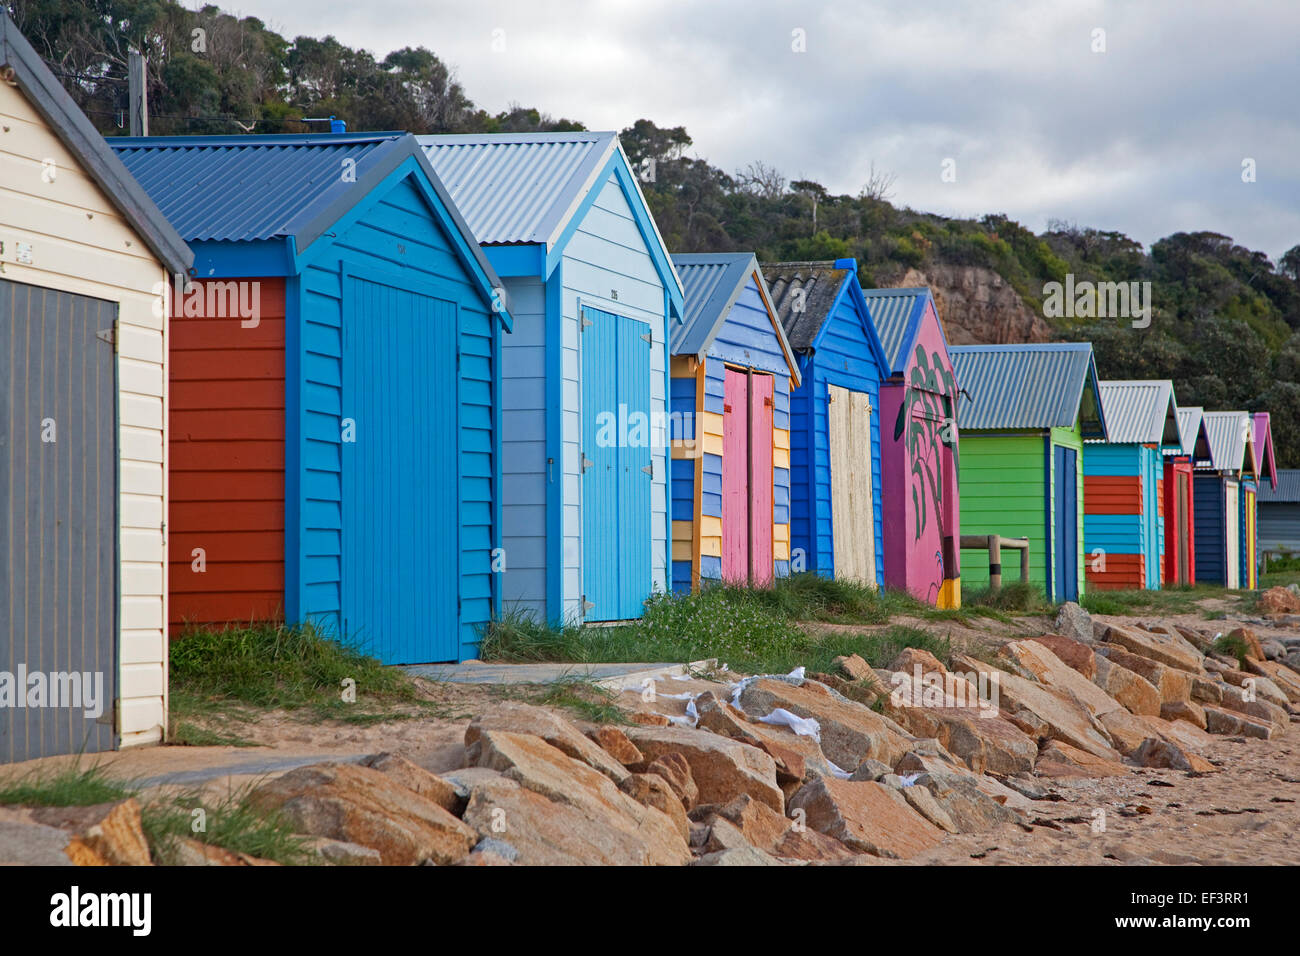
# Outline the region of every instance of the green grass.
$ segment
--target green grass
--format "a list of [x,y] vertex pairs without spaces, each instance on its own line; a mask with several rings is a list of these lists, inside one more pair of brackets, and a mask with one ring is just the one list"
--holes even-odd
[[819,607],[822,617],[807,616],[806,620],[845,624],[845,616],[871,615],[869,623],[882,623],[890,618],[855,591],[816,587],[801,582],[782,594],[780,588],[767,591],[718,586],[690,595],[658,595],[647,602],[643,618],[627,625],[593,628],[551,628],[521,614],[510,614],[487,628],[480,651],[484,659],[509,661],[622,662],[674,662],[716,658],[738,672],[786,672],[802,664],[811,670],[828,671],[835,656],[857,653],[876,666],[883,666],[906,646],[924,648],[946,658],[949,642],[923,630],[895,625],[866,633],[844,633],[801,627],[792,615]]
[[1212,645],[1212,650],[1217,653],[1237,659],[1241,667],[1245,667],[1245,659],[1249,650],[1249,646],[1244,638],[1231,634],[1226,634],[1217,638]]
[[120,783],[107,778],[103,765],[95,764],[84,767],[79,763],[50,770],[38,770],[19,776],[0,777],[0,805],[7,804],[54,807],[83,806],[119,801],[133,795],[133,791]]
[[[182,729],[182,743],[234,743],[241,740],[193,723],[193,719],[212,718],[254,721],[259,710],[278,709],[303,712],[311,719],[330,719],[360,724],[403,716],[397,706],[426,710],[434,706],[422,698],[414,682],[403,671],[388,667],[348,645],[326,638],[309,626],[295,628],[269,623],[221,629],[190,629],[170,644],[170,685],[172,718]],[[343,701],[344,680],[355,681],[356,703]]]
[[[196,794],[165,797],[145,805],[142,811],[142,825],[156,863],[167,865],[177,863],[181,839],[186,837],[231,851],[288,865],[298,865],[311,861],[310,853],[302,837],[296,835],[280,815],[254,809],[250,801],[251,785],[214,803],[206,802]],[[194,831],[195,809],[202,809],[203,830]]]
[[998,590],[983,589],[962,597],[963,609],[974,613],[982,611],[990,616],[1001,616],[1006,621],[1008,613],[1031,614],[1051,612],[1055,606],[1047,601],[1043,592],[1035,586],[1025,582],[1018,581],[1005,584]]
[[259,746],[255,741],[236,735],[217,732],[196,724],[188,720],[174,719],[168,731],[168,743],[180,746],[221,746],[248,747]]
[[1198,602],[1207,599],[1247,599],[1247,595],[1240,595],[1221,587],[1209,585],[1190,586],[1167,586],[1159,590],[1095,590],[1087,592],[1080,601],[1081,606],[1091,613],[1120,616],[1125,615],[1131,616],[1155,613],[1184,613],[1196,610]]

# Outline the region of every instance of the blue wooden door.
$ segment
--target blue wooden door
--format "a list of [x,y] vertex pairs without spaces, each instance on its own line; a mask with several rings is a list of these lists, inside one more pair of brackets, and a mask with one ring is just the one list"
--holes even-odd
[[363,650],[388,664],[454,661],[458,655],[459,546],[457,413],[459,388],[456,356],[457,306],[448,301],[349,275],[345,292],[341,426],[342,485],[341,614],[345,636],[358,641]]
[[1078,600],[1078,523],[1077,450],[1054,445],[1055,463],[1056,499],[1055,521],[1056,527],[1054,573],[1055,597],[1059,600]]
[[[0,706],[0,763],[54,755],[114,749],[114,702],[118,695],[119,570],[118,521],[117,364],[112,335],[117,314],[116,303],[0,279],[0,669],[18,690]],[[43,675],[46,696],[42,706],[26,706],[35,675]]]
[[618,620],[639,617],[651,586],[651,484],[650,358],[649,327],[632,319],[600,310],[584,308],[582,333],[583,501],[582,512],[584,616],[588,621]]

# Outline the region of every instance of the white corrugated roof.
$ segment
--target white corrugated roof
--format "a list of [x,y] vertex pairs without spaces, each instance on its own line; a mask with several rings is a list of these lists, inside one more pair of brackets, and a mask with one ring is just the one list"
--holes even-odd
[[1111,443],[1144,443],[1165,444],[1176,447],[1180,445],[1180,438],[1173,384],[1170,380],[1099,381],[1100,396]]

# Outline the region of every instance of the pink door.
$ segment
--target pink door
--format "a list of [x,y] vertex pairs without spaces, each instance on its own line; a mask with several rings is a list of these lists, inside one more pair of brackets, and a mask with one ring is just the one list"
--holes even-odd
[[749,572],[748,420],[748,377],[746,373],[727,368],[725,373],[723,430],[722,493],[722,576],[724,583],[748,584]]
[[771,376],[726,369],[724,392],[722,488],[723,492],[722,537],[722,578],[727,583],[769,586],[773,580],[773,380]]
[[773,541],[773,396],[774,379],[769,374],[753,374],[750,379],[750,502],[749,523],[750,577],[754,586],[771,586],[774,578]]

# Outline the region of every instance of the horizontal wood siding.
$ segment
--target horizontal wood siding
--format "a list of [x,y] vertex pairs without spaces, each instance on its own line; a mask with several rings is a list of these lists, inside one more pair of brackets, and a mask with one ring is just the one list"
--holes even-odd
[[171,328],[171,472],[170,627],[174,635],[187,623],[214,624],[281,619],[284,607],[285,329],[285,283],[281,277],[239,281],[256,283],[260,314],[254,326],[246,328],[238,315],[208,314],[209,285],[227,280],[194,281],[192,291],[174,301]]
[[[1048,478],[1044,469],[1044,438],[1041,434],[1000,436],[983,435],[973,431],[964,431],[960,440],[959,478],[961,492],[961,530],[964,535],[998,534],[1007,537],[1029,537],[1031,583],[1041,588],[1046,586],[1046,554],[1044,489]],[[963,590],[969,593],[988,587],[988,552],[984,550],[964,552],[962,560]],[[1018,580],[1018,553],[1004,552],[1003,582]]]

